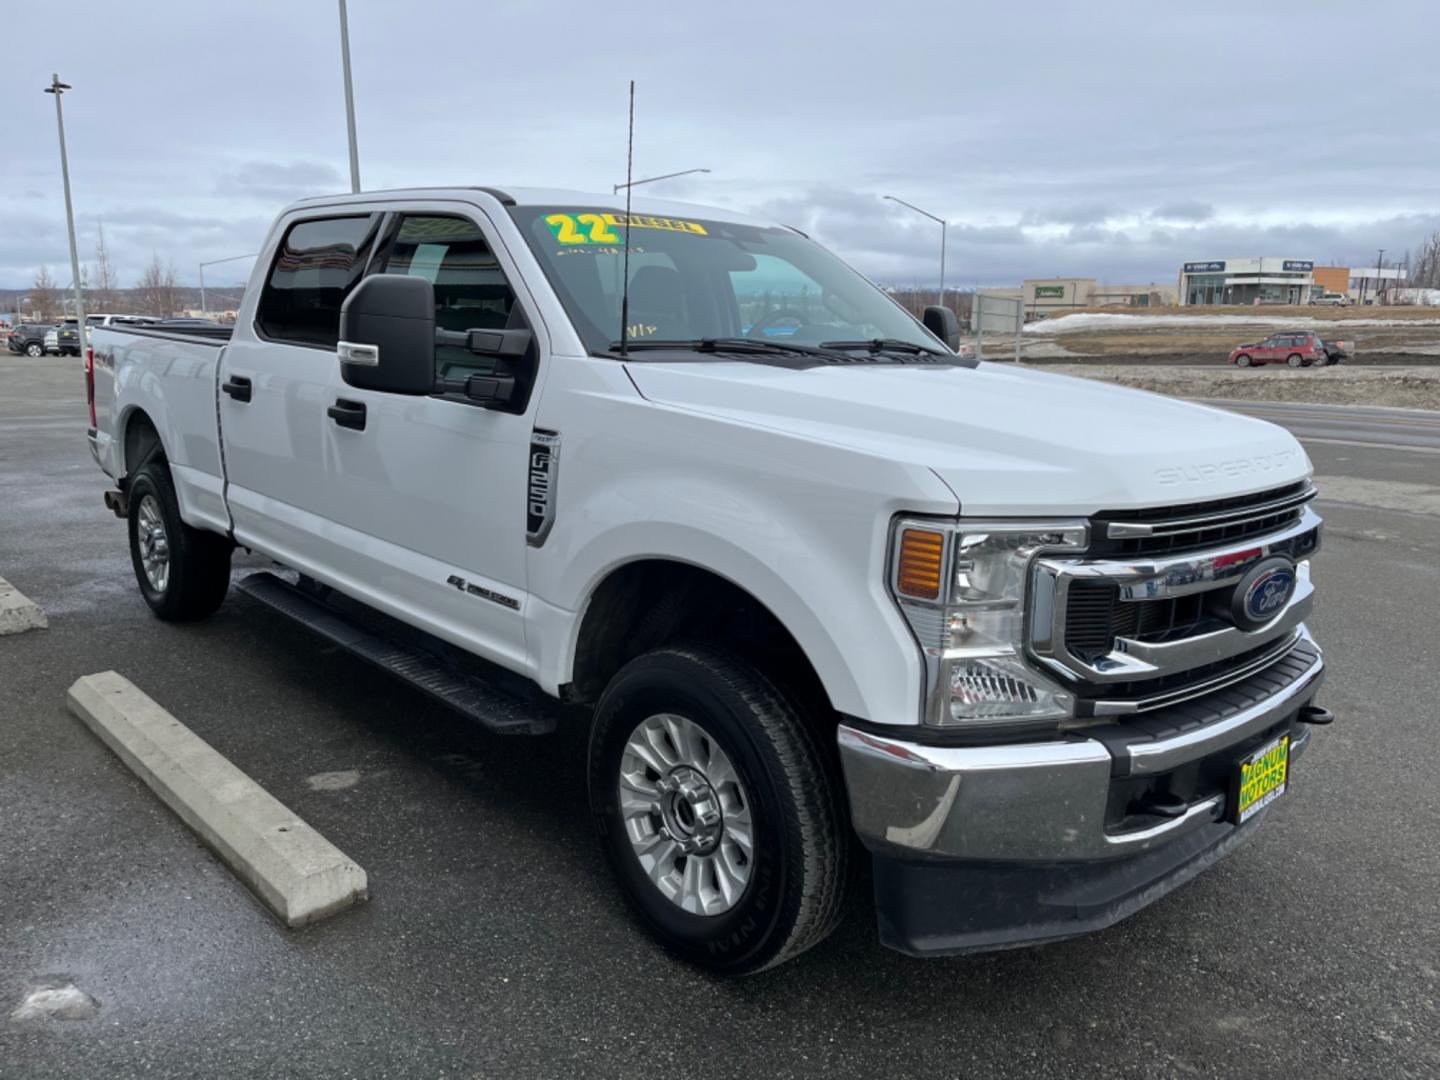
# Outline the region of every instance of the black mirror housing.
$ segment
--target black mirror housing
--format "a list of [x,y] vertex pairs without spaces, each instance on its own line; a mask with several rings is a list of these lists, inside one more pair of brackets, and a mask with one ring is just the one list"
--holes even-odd
[[954,311],[947,307],[939,306],[930,306],[925,309],[923,317],[923,325],[944,343],[953,352],[958,352],[961,342],[961,336],[959,320]]
[[433,285],[423,277],[395,274],[377,274],[366,277],[352,291],[341,307],[338,350],[342,377],[347,384],[364,389],[414,395],[431,394],[435,387],[435,301]]

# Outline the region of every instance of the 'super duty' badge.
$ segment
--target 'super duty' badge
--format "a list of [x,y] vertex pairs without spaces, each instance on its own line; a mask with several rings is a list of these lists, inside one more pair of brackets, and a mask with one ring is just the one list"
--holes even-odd
[[554,522],[560,437],[558,433],[537,428],[533,430],[528,465],[527,494],[527,542],[532,546],[542,546]]

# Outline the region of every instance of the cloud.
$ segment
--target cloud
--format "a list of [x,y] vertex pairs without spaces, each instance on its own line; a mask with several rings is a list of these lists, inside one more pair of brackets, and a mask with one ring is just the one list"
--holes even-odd
[[[1416,245],[1432,226],[1440,140],[1416,136],[1434,128],[1433,36],[1415,30],[1434,23],[1434,0],[1388,0],[1384,18],[1357,21],[1343,5],[1310,5],[1300,26],[1289,9],[1252,4],[1243,35],[1211,7],[1168,10],[1164,19],[1109,19],[1081,5],[1049,5],[1045,18],[1019,32],[1016,11],[1001,4],[966,9],[963,79],[956,81],[956,36],[915,29],[954,24],[953,3],[918,0],[897,17],[879,17],[872,6],[805,0],[730,0],[724,19],[703,19],[691,5],[632,0],[625,18],[674,46],[629,52],[618,68],[614,50],[561,49],[556,62],[537,63],[534,48],[489,49],[484,64],[448,64],[440,91],[422,76],[436,66],[435,34],[415,33],[415,4],[352,4],[350,28],[362,180],[369,189],[436,184],[524,184],[604,192],[624,176],[628,79],[637,80],[634,169],[638,177],[703,166],[713,171],[637,191],[756,211],[805,229],[874,277],[910,284],[934,280],[940,227],[880,197],[892,193],[949,220],[948,280],[999,284],[1055,272],[1129,281],[1172,280],[1180,261],[1261,252],[1353,261]],[[346,132],[333,5],[250,0],[239,19],[223,6],[148,0],[140,20],[122,4],[14,4],[5,27],[14,41],[63,41],[76,88],[64,101],[71,178],[83,255],[100,220],[128,278],[156,251],[190,277],[197,262],[255,250],[274,215],[294,198],[349,189]],[[12,153],[0,173],[0,287],[29,284],[37,264],[69,265],[52,108],[35,82],[5,115]],[[585,26],[593,11],[579,0],[533,4],[427,0],[424,18],[449,41],[550,42],[556,27]],[[1326,100],[1323,122],[1296,115],[1295,67],[1273,61],[1287,50],[1308,56],[1345,56],[1351,68],[1386,72]],[[1221,103],[1215,87],[1244,88]]]
[[1053,224],[1057,225],[1090,226],[1102,224],[1122,215],[1122,211],[1111,205],[1099,204],[1073,204],[1041,209],[1029,209],[1021,217],[1021,224],[1028,226]]
[[348,186],[337,168],[329,163],[314,161],[277,162],[261,160],[253,160],[240,163],[217,175],[214,194],[279,203],[284,203],[308,196],[346,191]]
[[1208,203],[1191,200],[1181,200],[1162,205],[1154,209],[1150,215],[1154,219],[1177,222],[1202,222],[1215,218],[1215,208]]

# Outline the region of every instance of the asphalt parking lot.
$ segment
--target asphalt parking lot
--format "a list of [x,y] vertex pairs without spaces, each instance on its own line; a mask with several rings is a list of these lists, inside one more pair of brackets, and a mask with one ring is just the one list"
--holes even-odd
[[[878,947],[862,883],[842,930],[799,961],[746,981],[718,981],[672,961],[632,925],[591,839],[583,793],[583,731],[537,739],[491,737],[241,595],[205,623],[177,627],[152,619],[134,584],[121,523],[100,505],[106,482],[87,453],[79,361],[0,357],[0,574],[43,607],[51,625],[0,642],[0,1076],[521,1076],[1433,1077],[1440,1073],[1440,708],[1440,441],[1391,445],[1384,416],[1336,433],[1334,417],[1280,419],[1325,430],[1307,445],[1321,479],[1327,537],[1314,577],[1323,592],[1313,626],[1332,664],[1320,701],[1335,711],[1256,840],[1178,892],[1107,932],[1041,949],[917,963]],[[372,899],[361,907],[303,931],[286,931],[65,707],[65,690],[80,675],[112,668],[126,675],[367,869]],[[99,1002],[89,1020],[15,1020],[10,1010],[45,980],[69,980]],[[246,556],[237,573],[267,565]]]

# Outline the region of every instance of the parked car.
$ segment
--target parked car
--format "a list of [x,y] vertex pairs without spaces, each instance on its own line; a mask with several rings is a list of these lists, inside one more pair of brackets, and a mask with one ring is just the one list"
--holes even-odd
[[1354,349],[1354,342],[1339,340],[1322,340],[1322,345],[1326,353],[1325,366],[1332,366],[1351,357]]
[[[1064,939],[1110,925],[1165,895],[1263,828],[1265,809],[1306,777],[1295,766],[1330,713],[1314,704],[1325,661],[1306,626],[1320,526],[1308,457],[1290,433],[1263,421],[1106,384],[961,357],[955,313],[932,306],[919,321],[831,253],[790,228],[728,210],[547,190],[444,188],[326,197],[295,202],[274,221],[233,327],[97,327],[85,366],[91,452],[113,483],[105,503],[125,521],[138,590],[159,619],[198,620],[223,603],[237,544],[290,568],[242,577],[236,588],[494,730],[521,736],[586,723],[589,815],[618,887],[648,929],[680,957],[730,975],[762,970],[816,945],[840,922],[857,836],[871,859],[881,941],[912,956],[986,950]],[[1204,907],[1219,918],[1262,920],[1283,936],[1296,918],[1218,883]],[[1311,801],[1288,808],[1286,845],[1322,852]],[[211,635],[171,636],[179,651],[243,647]],[[821,289],[824,305],[787,303],[774,282],[793,282],[796,299]],[[763,334],[779,321],[799,322],[784,339]],[[740,319],[764,295],[769,312]]]
[[1316,306],[1348,306],[1351,302],[1348,296],[1344,294],[1324,292],[1312,295],[1309,304]]
[[[56,329],[56,337],[54,351],[63,356],[78,356],[80,352],[80,339],[77,326],[77,320],[73,317],[62,320]],[[93,325],[87,318],[87,326]]]
[[46,355],[46,334],[54,328],[47,324],[31,324],[27,323],[18,325],[12,329],[8,339],[8,345],[11,352],[36,357]]
[[1327,355],[1321,338],[1313,332],[1296,332],[1271,335],[1262,341],[1238,346],[1231,351],[1229,359],[1232,364],[1242,368],[1280,362],[1294,368],[1307,367],[1318,362],[1324,362]]

